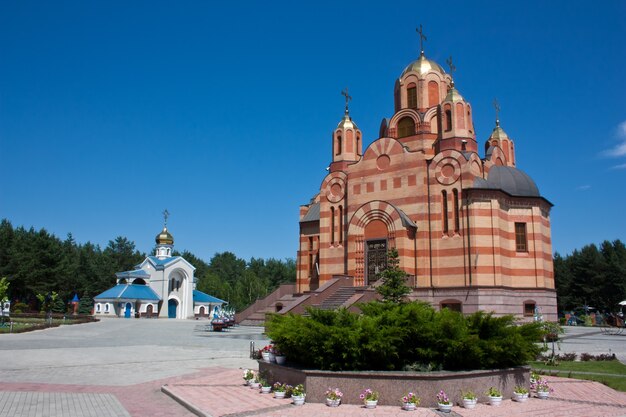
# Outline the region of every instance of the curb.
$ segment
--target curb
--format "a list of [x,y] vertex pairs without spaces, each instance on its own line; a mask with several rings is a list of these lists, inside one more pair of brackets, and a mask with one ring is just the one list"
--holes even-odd
[[200,417],[214,417],[204,412],[199,408],[193,404],[188,402],[181,397],[176,394],[169,389],[168,385],[163,385],[161,388],[161,392],[162,392],[170,397],[191,412],[196,415]]

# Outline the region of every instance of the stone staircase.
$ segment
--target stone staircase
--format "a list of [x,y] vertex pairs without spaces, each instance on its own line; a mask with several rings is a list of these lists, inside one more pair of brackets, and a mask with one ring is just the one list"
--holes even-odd
[[351,299],[359,290],[365,289],[365,287],[353,287],[342,287],[338,288],[335,292],[323,301],[318,305],[313,306],[323,310],[334,310],[339,308],[345,305],[347,301]]

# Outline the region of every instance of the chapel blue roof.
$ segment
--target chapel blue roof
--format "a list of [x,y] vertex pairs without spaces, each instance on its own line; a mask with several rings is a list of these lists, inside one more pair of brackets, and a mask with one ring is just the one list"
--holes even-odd
[[223,300],[219,299],[215,297],[202,292],[198,290],[193,290],[193,299],[194,303],[198,302],[199,303],[222,303],[227,304],[227,302]]
[[130,284],[119,284],[94,297],[95,300],[101,299],[130,300],[160,301],[160,297],[148,286],[144,285]]
[[163,259],[160,259],[155,256],[148,256],[147,259],[149,260],[156,266],[157,270],[159,270],[163,268],[170,263],[174,262],[182,258],[180,256],[176,256]]
[[142,269],[135,269],[137,270],[119,272],[115,274],[118,278],[150,278],[150,274]]

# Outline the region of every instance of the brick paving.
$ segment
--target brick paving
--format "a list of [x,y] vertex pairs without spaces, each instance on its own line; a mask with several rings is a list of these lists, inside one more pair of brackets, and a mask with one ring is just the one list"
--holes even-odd
[[[197,415],[216,417],[220,416],[231,417],[263,416],[272,417],[329,417],[352,416],[374,417],[383,416],[410,416],[422,417],[447,415],[433,409],[419,408],[413,412],[404,411],[398,406],[379,406],[375,409],[369,409],[356,405],[342,405],[336,409],[320,404],[307,403],[301,407],[292,406],[289,399],[275,399],[269,394],[262,394],[243,385],[240,370],[224,369],[212,369],[203,375],[187,379],[179,383],[171,383],[163,387],[164,392],[195,410]],[[553,417],[617,417],[626,416],[626,393],[617,392],[599,383],[595,382],[554,377],[547,377],[555,391],[548,400],[529,398],[525,403],[518,403],[506,398],[499,407],[493,407],[486,404],[478,404],[475,409],[468,410],[456,405],[448,416],[477,417],[507,416],[512,417],[548,416]]]

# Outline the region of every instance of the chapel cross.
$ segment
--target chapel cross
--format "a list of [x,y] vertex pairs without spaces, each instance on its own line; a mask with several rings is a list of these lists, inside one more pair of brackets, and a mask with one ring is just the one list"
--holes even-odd
[[167,224],[167,220],[170,214],[166,208],[163,213],[162,213],[164,217],[164,226],[168,225]]
[[348,113],[348,104],[351,99],[352,101],[352,97],[348,94],[348,88],[346,87],[341,93],[345,98],[346,103],[345,106],[345,111],[347,115]]
[[420,38],[420,45],[421,55],[424,55],[423,42],[428,38],[424,35],[421,23],[419,27],[420,28],[416,28],[416,32],[417,32]]
[[499,113],[501,109],[498,101],[497,98],[494,98],[493,103],[494,108],[496,112],[496,125],[499,126]]

